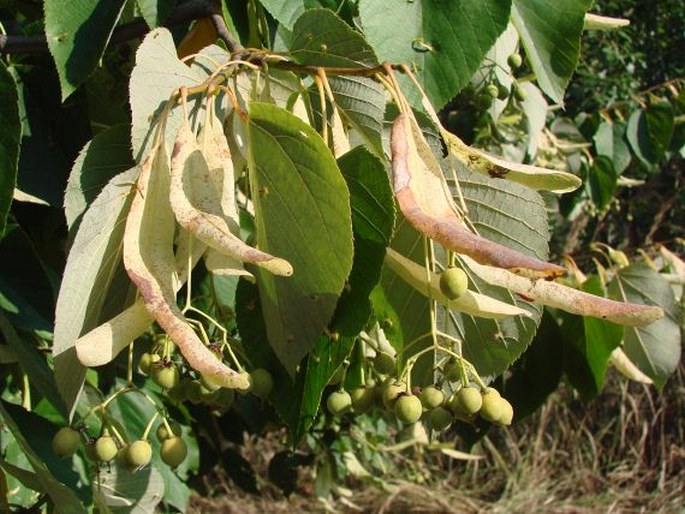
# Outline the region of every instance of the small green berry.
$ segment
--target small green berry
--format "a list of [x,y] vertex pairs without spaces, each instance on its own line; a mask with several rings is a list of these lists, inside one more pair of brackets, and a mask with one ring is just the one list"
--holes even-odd
[[395,370],[395,358],[387,352],[381,352],[383,351],[377,353],[377,354],[373,361],[373,365],[376,371],[380,374],[385,375],[389,375],[394,374]]
[[510,89],[504,85],[500,83],[499,85],[498,83],[498,93],[497,98],[500,100],[504,100],[509,97]]
[[487,93],[482,93],[477,96],[475,100],[476,106],[478,109],[483,110],[490,108],[493,102],[493,97]]
[[273,389],[274,383],[271,373],[267,370],[262,368],[254,369],[250,374],[250,384],[251,382],[250,391],[252,393],[260,398],[265,398],[269,396]]
[[439,285],[442,293],[450,300],[455,300],[465,293],[468,287],[468,277],[464,271],[460,268],[454,267],[448,267],[440,276]]
[[401,394],[405,393],[406,389],[405,385],[401,383],[397,383],[390,381],[382,386],[381,394],[382,402],[386,409],[390,410],[394,410],[394,405],[396,401]]
[[181,437],[172,437],[165,440],[162,444],[160,451],[160,456],[163,462],[174,469],[185,460],[187,455],[187,445]]
[[417,422],[422,415],[423,409],[420,399],[414,395],[407,395],[405,394],[396,399],[394,406],[394,410],[397,417],[402,423],[409,424]]
[[153,370],[153,365],[158,362],[161,358],[158,354],[154,353],[150,353],[146,352],[141,355],[138,366],[140,371],[146,375],[150,375],[151,370]]
[[159,426],[156,431],[156,435],[158,440],[162,442],[171,437],[178,436],[182,435],[182,427],[177,421],[169,419],[167,422],[171,430],[171,434],[163,421]]
[[366,387],[362,386],[354,389],[350,392],[353,410],[358,413],[366,413],[374,406],[375,398],[375,391],[373,387]]
[[497,85],[495,84],[490,84],[485,88],[485,92],[494,99],[498,97],[499,93],[499,89]]
[[482,393],[482,405],[479,414],[484,420],[496,423],[502,413],[502,405],[501,401],[502,399],[500,394],[496,389],[488,388]]
[[326,403],[328,411],[335,416],[339,416],[350,410],[352,406],[352,400],[350,394],[346,391],[340,390],[332,393],[329,396]]
[[137,440],[130,445],[126,455],[129,462],[133,467],[138,468],[145,466],[150,463],[152,456],[152,446],[145,440]]
[[62,427],[55,435],[52,440],[52,450],[58,457],[63,458],[73,455],[77,450],[81,442],[81,437],[79,432],[70,427]]
[[100,436],[95,443],[94,451],[94,455],[99,462],[108,462],[114,459],[118,453],[118,449],[114,438],[108,435]]
[[452,424],[453,420],[453,416],[451,412],[447,409],[443,407],[437,407],[428,412],[427,419],[428,426],[432,429],[436,431],[443,431]]
[[169,365],[166,365],[151,372],[151,376],[152,380],[163,388],[169,390],[175,387],[179,382],[180,376],[179,371],[173,363]]
[[434,386],[427,386],[421,391],[420,398],[422,404],[425,408],[430,410],[443,404],[445,400],[445,396],[443,391]]
[[508,60],[507,58],[507,63],[512,70],[515,70],[521,67],[522,63],[522,58],[520,54],[516,53],[509,55]]
[[469,417],[477,413],[482,408],[483,398],[479,390],[474,387],[469,386],[461,388],[456,394],[451,405],[455,413],[460,414],[466,417]]

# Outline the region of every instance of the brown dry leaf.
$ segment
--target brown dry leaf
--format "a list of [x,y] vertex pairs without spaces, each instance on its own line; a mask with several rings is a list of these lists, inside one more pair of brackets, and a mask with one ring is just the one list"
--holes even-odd
[[599,318],[619,324],[631,326],[642,326],[647,325],[663,317],[664,313],[660,307],[620,302],[597,296],[551,281],[522,277],[506,270],[480,264],[468,257],[461,256],[465,263],[479,278],[493,285],[503,287],[517,293],[527,299],[574,314]]
[[407,113],[402,113],[396,119],[393,126],[391,139],[393,175],[393,185],[398,204],[405,217],[418,231],[438,242],[446,248],[462,254],[468,255],[480,263],[496,266],[524,276],[533,277],[554,278],[565,274],[565,268],[523,254],[514,250],[474,234],[465,228],[460,218],[439,164],[420,131],[415,119]]
[[243,389],[250,388],[247,374],[234,371],[223,364],[216,357],[203,343],[188,323],[176,303],[175,287],[177,280],[176,262],[173,250],[175,222],[169,199],[170,175],[169,160],[163,147],[153,152],[144,162],[137,184],[137,192],[132,203],[125,230],[123,254],[126,271],[138,290],[148,311],[177,346],[190,366],[223,387]]
[[219,197],[211,176],[209,167],[188,124],[183,124],[176,140],[172,157],[170,191],[170,205],[179,224],[188,230],[199,240],[218,251],[241,261],[253,263],[277,275],[290,276],[293,271],[292,266],[286,260],[276,257],[245,244],[240,238],[233,234],[225,218]]

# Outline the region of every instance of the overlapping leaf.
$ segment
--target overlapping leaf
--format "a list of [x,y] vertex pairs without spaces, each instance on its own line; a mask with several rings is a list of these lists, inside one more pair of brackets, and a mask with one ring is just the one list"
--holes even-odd
[[242,150],[247,156],[250,169],[250,187],[255,208],[257,245],[261,250],[280,256],[292,264],[294,271],[292,277],[282,278],[260,271],[260,296],[267,326],[269,342],[286,369],[292,371],[311,348],[329,321],[352,265],[353,248],[349,191],[332,155],[319,135],[308,125],[287,111],[271,104],[251,103],[249,109],[249,118],[245,126],[234,116],[235,138],[242,140]]
[[3,128],[0,132],[0,236],[3,234],[16,183],[19,152],[21,137],[21,122],[19,114],[17,85],[3,60],[0,64],[0,122]]

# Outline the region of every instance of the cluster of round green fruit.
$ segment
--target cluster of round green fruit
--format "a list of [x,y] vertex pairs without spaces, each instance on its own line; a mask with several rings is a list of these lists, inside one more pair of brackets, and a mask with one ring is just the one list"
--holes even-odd
[[[183,376],[174,362],[168,359],[162,358],[158,353],[146,353],[141,354],[139,362],[139,370],[149,376],[154,382],[167,391],[170,398],[179,402],[188,401],[193,404],[203,404],[224,409],[230,409],[235,399],[235,390],[219,387],[202,378],[194,378],[190,376]],[[269,371],[258,367],[249,374],[250,385],[249,392],[260,398],[268,397],[274,386],[273,378]]]
[[348,412],[365,413],[375,407],[392,413],[402,424],[411,424],[423,419],[428,428],[442,432],[456,420],[472,422],[477,415],[489,422],[501,425],[510,425],[513,418],[513,409],[510,403],[500,395],[496,389],[487,387],[483,388],[471,385],[460,388],[448,396],[443,390],[433,385],[425,387],[419,391],[409,391],[405,383],[394,378],[389,378],[377,386],[372,383],[349,390],[339,389],[328,396],[326,404],[328,411],[335,416],[340,416]]
[[[137,470],[149,464],[152,458],[152,445],[145,439],[140,439],[126,445],[121,439],[112,435],[106,427],[97,439],[91,439],[86,446],[87,455],[99,463],[110,463],[115,460],[121,467],[131,470]],[[156,432],[156,436],[161,444],[160,457],[163,462],[173,468],[177,467],[186,459],[188,451],[187,446],[181,435],[181,427],[177,422],[170,420],[159,425]],[[63,427],[55,435],[52,440],[52,448],[54,453],[61,458],[71,457],[81,445],[81,432],[71,427]]]
[[[465,90],[473,100],[474,104],[478,109],[483,110],[490,108],[495,100],[506,100],[511,93],[510,89],[495,78],[491,82],[487,83],[476,96],[475,91],[466,89]],[[512,53],[507,60],[507,64],[512,72],[518,70],[522,65],[523,61],[522,56],[518,53]],[[520,101],[524,100],[526,96],[526,91],[520,87],[519,83],[515,83],[513,89],[514,98]]]

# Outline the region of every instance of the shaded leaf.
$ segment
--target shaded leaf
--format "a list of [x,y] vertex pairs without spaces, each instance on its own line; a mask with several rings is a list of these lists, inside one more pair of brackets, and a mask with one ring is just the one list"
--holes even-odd
[[55,62],[60,80],[63,101],[69,96],[89,77],[102,57],[111,34],[125,4],[125,0],[78,0],[66,2],[59,0],[45,0],[45,30],[49,48]]
[[483,57],[506,27],[509,19],[511,0],[464,0],[457,2],[444,2],[440,0],[425,0],[421,2],[394,2],[390,8],[387,3],[370,0],[362,0],[359,4],[360,19],[364,34],[381,61],[407,64],[414,70],[436,109],[441,109],[466,84],[480,65]]
[[293,27],[293,34],[290,46],[290,53],[293,60],[303,65],[353,68],[368,66],[377,66],[379,62],[372,49],[361,34],[353,29],[329,9],[309,9],[298,18]]
[[352,265],[353,249],[349,192],[335,161],[320,136],[308,125],[287,111],[270,104],[251,103],[246,130],[237,125],[236,135],[246,131],[245,143],[250,172],[250,183],[256,215],[256,243],[260,249],[286,259],[294,269],[292,277],[277,277],[260,270],[258,283],[270,344],[285,367],[292,372],[305,354],[310,350],[329,321]]
[[588,175],[589,190],[592,200],[600,210],[606,209],[612,199],[616,189],[618,176],[614,169],[613,164],[609,157],[599,155],[594,159]]
[[631,114],[626,131],[626,137],[632,150],[643,163],[648,166],[656,164],[663,156],[670,143],[674,128],[674,114],[670,103],[666,101],[661,101],[650,105],[646,109],[636,110]]
[[152,514],[164,495],[164,482],[157,468],[149,466],[135,472],[130,471],[118,465],[105,467],[100,471],[97,483],[94,486],[94,504],[103,511],[115,514]]
[[611,297],[625,301],[647,303],[660,306],[666,314],[662,319],[643,327],[626,327],[624,334],[623,350],[628,358],[660,388],[664,385],[668,377],[674,372],[680,360],[681,352],[682,329],[679,321],[682,315],[676,302],[670,284],[660,276],[660,274],[645,264],[634,264],[620,269],[609,285],[608,290]]
[[[75,478],[66,461],[61,461],[51,453],[50,443],[52,436],[56,431],[49,423],[38,416],[28,412],[18,406],[0,401],[0,415],[5,423],[9,428],[34,470],[37,479],[54,504],[56,512],[60,514],[80,514],[85,512],[85,508],[72,489],[56,478],[55,473],[59,472],[60,476],[68,476]],[[72,482],[70,486],[76,486]]]
[[512,0],[512,20],[519,34],[527,56],[542,91],[558,103],[563,103],[563,94],[577,65],[580,48],[580,37],[583,29],[585,14],[591,4],[591,0]]
[[150,29],[153,29],[161,25],[171,13],[178,2],[178,0],[136,0],[136,3],[141,14]]
[[126,125],[117,125],[98,134],[82,149],[73,166],[70,173],[64,197],[64,209],[67,221],[67,226],[72,230],[76,228],[81,217],[86,209],[109,181],[120,173],[134,166],[131,156],[130,141],[130,128]]
[[630,150],[625,140],[626,126],[624,123],[614,123],[603,119],[599,125],[593,139],[597,155],[609,157],[613,165],[616,174],[620,176],[630,163],[631,157]]
[[4,233],[8,214],[12,200],[17,177],[18,162],[22,128],[19,113],[19,100],[17,86],[12,75],[2,60],[0,64],[0,125],[2,129],[0,133],[0,237]]
[[298,19],[306,10],[305,4],[305,0],[260,0],[260,2],[273,17],[276,20],[289,30],[293,30],[293,26]]

